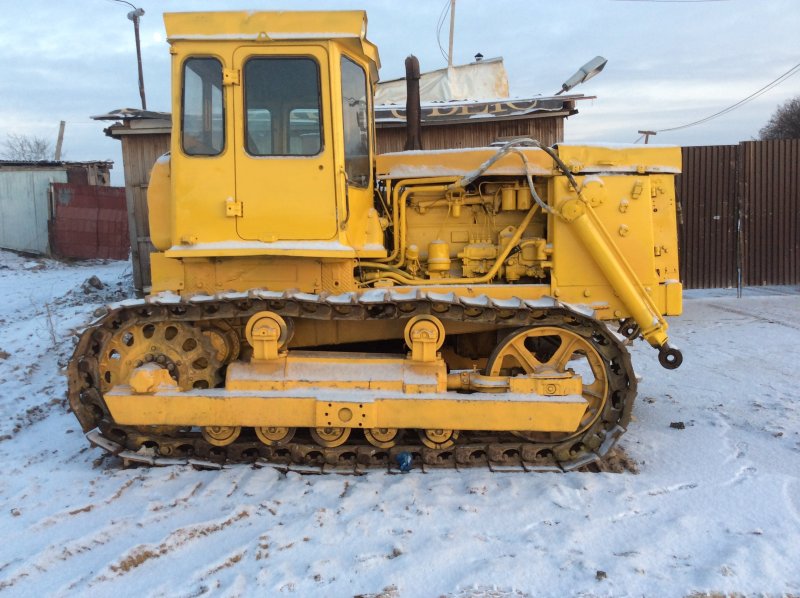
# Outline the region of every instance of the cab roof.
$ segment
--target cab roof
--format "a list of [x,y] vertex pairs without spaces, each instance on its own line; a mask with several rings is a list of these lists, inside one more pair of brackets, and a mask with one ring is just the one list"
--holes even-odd
[[246,41],[264,43],[283,41],[348,39],[360,42],[362,53],[375,64],[375,71],[381,67],[377,47],[366,39],[367,16],[365,11],[282,11],[278,12],[256,11],[231,11],[227,12],[203,12],[163,13],[167,34],[167,41],[171,44],[181,41]]

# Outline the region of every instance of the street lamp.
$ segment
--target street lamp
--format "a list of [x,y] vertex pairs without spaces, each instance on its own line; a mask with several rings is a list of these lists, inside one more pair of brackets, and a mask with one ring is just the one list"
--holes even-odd
[[127,18],[133,22],[134,28],[136,48],[138,71],[139,91],[143,110],[147,110],[143,75],[140,40],[139,27],[139,20],[146,13],[142,8],[138,8],[125,0],[113,0],[125,4],[134,9],[127,14]]
[[562,88],[554,95],[559,95],[570,90],[578,85],[587,81],[602,71],[607,64],[607,60],[601,56],[597,56],[585,64],[573,75],[562,84]]

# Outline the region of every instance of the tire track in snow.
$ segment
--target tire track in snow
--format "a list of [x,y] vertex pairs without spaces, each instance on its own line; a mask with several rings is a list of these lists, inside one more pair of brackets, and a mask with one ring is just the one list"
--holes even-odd
[[157,544],[139,544],[122,555],[112,563],[108,564],[104,572],[99,575],[89,583],[89,587],[93,587],[107,581],[122,577],[126,575],[149,561],[159,559],[212,536],[242,520],[251,517],[251,508],[242,508],[225,519],[214,523],[209,522],[188,526],[180,527],[169,533],[164,540]]
[[800,323],[796,322],[789,322],[776,317],[766,317],[760,315],[754,311],[749,311],[732,307],[714,302],[707,302],[706,304],[713,308],[726,312],[747,317],[764,323],[775,324],[800,331]]

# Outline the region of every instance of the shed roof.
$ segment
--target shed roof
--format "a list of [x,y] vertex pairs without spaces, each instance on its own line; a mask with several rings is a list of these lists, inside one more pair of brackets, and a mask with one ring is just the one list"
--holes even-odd
[[[577,113],[575,102],[595,98],[595,96],[586,96],[579,94],[566,96],[543,96],[532,98],[508,98],[474,101],[454,101],[421,103],[420,111],[423,126],[452,124],[456,123],[479,122],[483,119],[502,120],[510,120],[523,118],[566,117]],[[380,127],[396,127],[405,126],[406,118],[405,105],[389,104],[375,106],[376,124]]]
[[50,160],[34,161],[0,160],[0,168],[5,168],[18,170],[21,169],[41,169],[70,168],[96,166],[105,167],[109,169],[113,167],[114,162],[110,160],[82,161],[48,161]]

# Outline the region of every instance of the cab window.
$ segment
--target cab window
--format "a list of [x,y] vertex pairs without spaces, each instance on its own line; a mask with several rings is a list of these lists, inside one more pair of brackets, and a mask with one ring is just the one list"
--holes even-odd
[[182,148],[187,155],[209,156],[218,155],[223,151],[225,142],[224,125],[224,111],[222,73],[222,64],[215,58],[190,58],[184,63],[183,74],[181,127],[182,135]]
[[369,127],[367,96],[367,81],[364,69],[347,57],[342,57],[341,61],[342,81],[342,102],[344,133],[345,168],[350,184],[362,187],[368,186],[370,178]]
[[319,67],[315,60],[305,57],[253,57],[246,62],[244,68],[245,114],[245,146],[248,153],[254,156],[312,156],[320,153],[322,146]]

